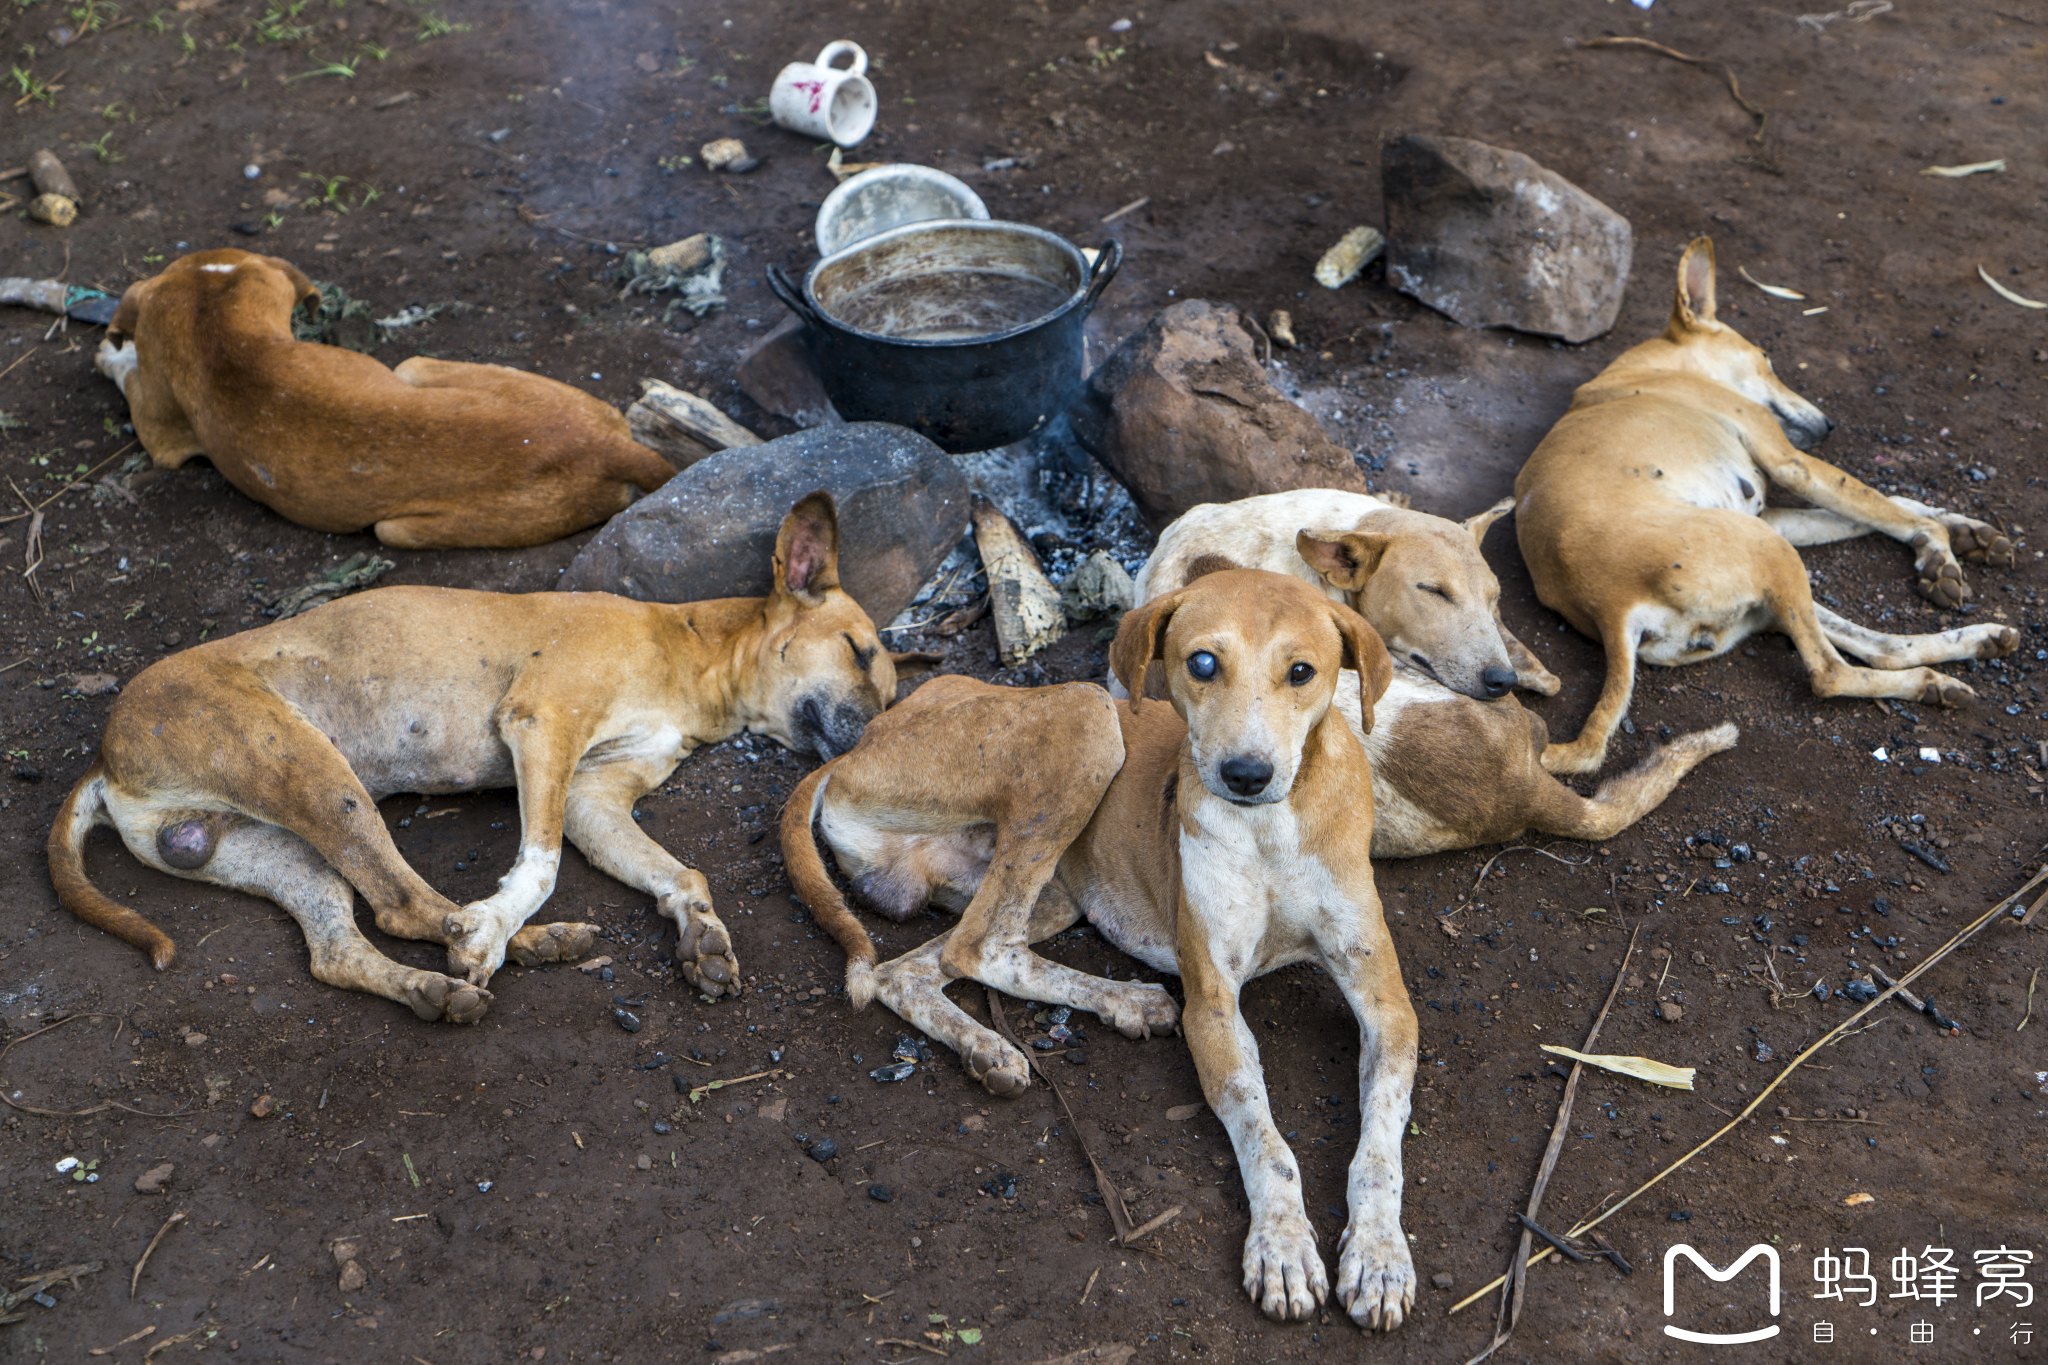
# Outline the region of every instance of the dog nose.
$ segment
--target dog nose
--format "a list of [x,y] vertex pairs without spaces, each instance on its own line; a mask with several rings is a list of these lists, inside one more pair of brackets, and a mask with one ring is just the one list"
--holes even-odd
[[1222,762],[1219,772],[1225,783],[1233,793],[1245,797],[1256,796],[1266,788],[1273,775],[1273,765],[1267,761],[1243,757],[1235,757]]
[[1497,665],[1486,667],[1481,676],[1481,682],[1487,698],[1491,700],[1497,699],[1507,694],[1517,680],[1514,671]]

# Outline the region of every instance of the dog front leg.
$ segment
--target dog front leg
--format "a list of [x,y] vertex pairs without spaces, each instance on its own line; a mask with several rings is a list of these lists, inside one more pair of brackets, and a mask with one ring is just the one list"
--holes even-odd
[[698,872],[676,859],[646,834],[632,818],[633,801],[647,789],[635,779],[614,769],[612,774],[580,774],[569,793],[565,815],[566,836],[601,871],[656,898],[658,913],[678,923],[676,966],[693,987],[707,997],[738,996],[742,989],[737,961],[729,933],[713,909],[708,881]]
[[1242,1262],[1244,1289],[1266,1315],[1280,1321],[1308,1319],[1328,1295],[1328,1280],[1313,1228],[1306,1215],[1299,1166],[1273,1120],[1256,1042],[1242,1015],[1238,998],[1242,982],[1225,973],[1212,958],[1206,932],[1186,904],[1181,908],[1178,953],[1186,995],[1182,1024],[1207,1102],[1225,1126],[1237,1157],[1251,1216]]
[[1639,636],[1637,626],[1624,613],[1619,620],[1601,622],[1601,639],[1607,664],[1602,693],[1576,739],[1568,743],[1549,743],[1540,758],[1542,768],[1553,775],[1595,772],[1602,766],[1611,737],[1628,711],[1633,692]]
[[1511,665],[1516,674],[1516,687],[1545,696],[1555,696],[1561,689],[1561,680],[1546,668],[1540,659],[1509,630],[1496,605],[1494,616],[1497,629]]
[[1403,1183],[1401,1143],[1411,1110],[1418,1032],[1415,1014],[1398,970],[1391,941],[1382,928],[1361,947],[1354,944],[1322,959],[1360,1022],[1359,1102],[1361,1138],[1348,1174],[1349,1221],[1339,1243],[1336,1296],[1355,1322],[1365,1328],[1396,1329],[1413,1306],[1416,1284],[1411,1252],[1400,1224]]

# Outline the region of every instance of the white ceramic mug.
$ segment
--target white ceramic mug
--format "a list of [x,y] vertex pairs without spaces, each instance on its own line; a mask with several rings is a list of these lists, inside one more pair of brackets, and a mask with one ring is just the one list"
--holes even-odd
[[[841,40],[826,44],[814,62],[796,62],[785,67],[775,78],[770,97],[771,115],[781,126],[810,136],[826,138],[843,147],[854,147],[872,131],[878,112],[877,94],[865,75],[867,55],[856,42]],[[841,56],[851,56],[851,66],[836,67],[831,64]]]

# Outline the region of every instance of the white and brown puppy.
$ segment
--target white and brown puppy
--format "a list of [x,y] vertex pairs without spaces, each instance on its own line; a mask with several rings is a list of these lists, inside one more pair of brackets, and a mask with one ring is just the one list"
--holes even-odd
[[[91,886],[82,859],[92,827],[110,823],[137,860],[164,873],[257,894],[277,902],[303,927],[317,979],[405,1003],[425,1019],[472,1023],[491,1000],[485,985],[508,955],[528,966],[587,953],[595,927],[580,922],[522,927],[552,894],[564,836],[601,870],[655,897],[658,912],[678,922],[677,965],[707,995],[741,992],[738,965],[704,879],[639,830],[632,807],[696,747],[747,731],[826,758],[847,750],[894,695],[897,672],[866,614],[837,584],[837,525],[831,497],[817,492],[798,504],[780,528],[771,596],[664,606],[600,594],[499,594],[410,586],[364,592],[277,624],[193,648],[143,671],[114,703],[98,758],[62,804],[47,845],[58,898],[77,916],[143,949],[160,971],[174,959],[172,940],[138,914]],[[396,849],[374,803],[392,793],[450,793],[517,785],[522,829],[518,857],[492,896],[460,907],[430,887]],[[352,902],[360,890],[385,933],[446,944],[450,975],[408,968],[381,954],[357,929]]]
[[292,314],[321,296],[304,273],[281,259],[225,248],[188,255],[126,290],[99,350],[97,367],[123,390],[139,440],[157,466],[174,469],[203,454],[235,488],[299,524],[331,533],[372,529],[383,543],[410,548],[521,546],[543,543],[606,520],[673,476],[668,461],[632,440],[626,419],[601,400],[561,382],[502,366],[414,357],[393,368],[357,352],[293,339]]
[[[1500,584],[1479,549],[1489,528],[1514,507],[1507,498],[1461,523],[1396,506],[1377,497],[1342,490],[1300,489],[1193,507],[1166,528],[1135,582],[1141,603],[1191,581],[1197,561],[1212,556],[1235,566],[1263,569],[1300,578],[1361,613],[1381,636],[1397,667],[1408,667],[1457,694],[1482,700],[1500,699],[1513,687],[1553,696],[1560,682],[1512,633],[1499,616]],[[1313,566],[1297,552],[1297,537],[1304,530],[1329,548]]]
[[[1834,466],[1802,453],[1826,436],[1834,424],[1775,375],[1769,357],[1717,318],[1712,242],[1699,237],[1682,254],[1671,318],[1663,335],[1628,350],[1576,392],[1570,408],[1534,451],[1516,479],[1518,538],[1541,601],[1603,645],[1608,663],[1603,691],[1576,741],[1549,745],[1543,765],[1554,774],[1594,771],[1630,704],[1637,661],[1671,667],[1715,657],[1761,630],[1790,635],[1817,695],[1914,699],[1953,707],[1974,694],[1968,686],[1924,665],[2008,654],[2020,638],[2009,626],[1984,624],[1917,636],[1883,635],[1816,605],[1797,548],[1881,532],[1914,549],[1919,591],[1938,606],[1956,607],[1969,595],[1957,558],[1992,564],[2012,563],[2012,543],[1991,525],[1902,497],[1886,497]],[[1801,508],[1765,506],[1771,483],[1812,505]],[[1843,649],[1875,666],[1861,669],[1844,661]]]
[[1409,857],[1512,839],[1527,831],[1598,841],[1611,838],[1655,808],[1700,760],[1737,742],[1733,724],[1681,737],[1585,798],[1543,770],[1547,727],[1507,692],[1500,658],[1513,657],[1517,682],[1554,693],[1558,681],[1498,623],[1499,583],[1478,551],[1486,529],[1513,505],[1505,500],[1463,523],[1392,507],[1368,496],[1333,490],[1301,490],[1194,508],[1167,528],[1137,580],[1140,603],[1225,564],[1292,574],[1355,606],[1387,643],[1396,667],[1367,732],[1348,688],[1340,687],[1337,703],[1358,732],[1372,761],[1373,856]]
[[[1245,982],[1290,963],[1317,962],[1340,989],[1360,1025],[1360,1142],[1349,1169],[1349,1220],[1338,1247],[1336,1297],[1358,1323],[1392,1330],[1413,1306],[1415,1269],[1400,1225],[1401,1145],[1416,1064],[1417,1024],[1381,913],[1371,869],[1372,805],[1351,795],[1371,786],[1370,761],[1333,703],[1342,670],[1354,669],[1366,725],[1391,673],[1386,650],[1365,620],[1298,579],[1245,570],[1216,572],[1126,614],[1110,653],[1113,671],[1130,686],[1163,661],[1172,703],[1113,701],[1090,684],[1009,690],[954,676],[933,681],[872,724],[856,749],[817,770],[791,796],[782,827],[786,865],[799,894],[849,953],[848,989],[856,1005],[878,996],[902,1017],[954,1049],[992,1092],[1017,1095],[1030,1081],[1025,1056],[945,998],[948,983],[968,977],[1021,997],[1089,1009],[1130,1036],[1182,1023],[1207,1100],[1229,1131],[1252,1211],[1242,1264],[1246,1291],[1272,1318],[1308,1318],[1329,1293],[1330,1281],[1303,1203],[1300,1167],[1273,1119],[1256,1041],[1238,1006]],[[1029,947],[1085,916],[1121,950],[1184,981],[1184,1012],[1157,986],[1105,981],[1044,960]],[[867,902],[899,919],[931,902],[961,910],[957,926],[911,953],[884,964],[824,869],[813,825]]]

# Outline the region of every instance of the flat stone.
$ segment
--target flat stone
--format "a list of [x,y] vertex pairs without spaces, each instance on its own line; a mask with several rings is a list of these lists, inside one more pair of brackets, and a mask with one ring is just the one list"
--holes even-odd
[[1313,415],[1283,396],[1266,378],[1254,340],[1236,307],[1188,299],[1165,309],[1119,346],[1091,375],[1067,413],[1077,440],[1128,489],[1139,511],[1155,534],[1195,505],[1301,488],[1333,488],[1365,493],[1367,485],[1350,451],[1332,441]]
[[176,1169],[174,1163],[164,1163],[150,1169],[138,1177],[134,1183],[134,1189],[139,1193],[149,1195],[161,1193],[172,1178]]
[[1658,1007],[1658,1013],[1660,1018],[1667,1022],[1676,1022],[1682,1018],[1684,1012],[1682,1006],[1672,1001],[1664,1001]]
[[1632,260],[1632,230],[1626,219],[1581,189],[1523,154],[1462,138],[1410,135],[1386,144],[1382,153],[1382,178],[1388,236],[1387,277],[1401,291],[1467,327],[1508,327],[1579,343],[1608,332],[1618,316]]
[[1449,1272],[1440,1272],[1432,1276],[1431,1283],[1434,1288],[1441,1291],[1446,1291],[1454,1287],[1456,1278]]
[[931,441],[905,428],[883,423],[852,423],[806,431],[751,447],[722,450],[698,462],[612,520],[561,576],[560,587],[570,591],[609,591],[641,601],[682,602],[769,594],[776,534],[793,504],[821,488],[836,498],[840,536],[840,583],[879,626],[896,617],[967,532],[970,494],[966,479],[954,462]]
[[367,1283],[367,1274],[356,1260],[349,1260],[343,1265],[338,1282],[338,1286],[342,1293],[351,1293],[361,1290]]

